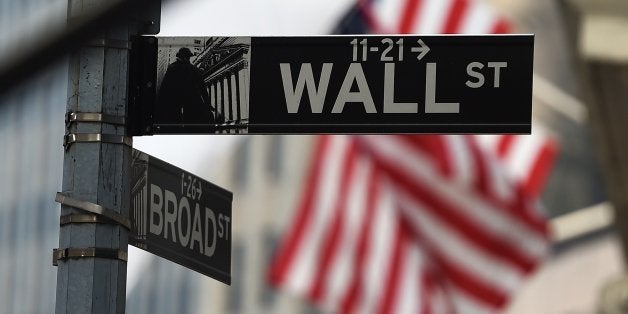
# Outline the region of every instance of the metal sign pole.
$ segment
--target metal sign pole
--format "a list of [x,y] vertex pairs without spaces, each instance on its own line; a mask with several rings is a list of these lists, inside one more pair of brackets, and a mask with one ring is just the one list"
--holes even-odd
[[[88,41],[72,54],[69,61],[69,79],[66,127],[63,185],[62,197],[56,199],[62,204],[59,248],[54,250],[53,261],[58,267],[57,280],[56,313],[125,313],[128,225],[121,224],[111,212],[123,217],[128,217],[130,183],[131,155],[130,138],[126,137],[126,127],[129,45],[130,26],[123,17],[113,27],[107,28],[96,38]],[[69,2],[68,13],[69,24],[89,17],[88,10],[103,5],[101,0],[79,0]]]
[[161,1],[149,0],[124,1],[74,0],[68,3],[68,30],[53,47],[67,49],[81,45],[70,56],[69,67],[64,166],[62,192],[57,194],[56,201],[61,204],[59,248],[53,250],[53,265],[58,266],[56,300],[56,313],[125,313],[128,234],[131,227],[128,217],[129,213],[132,152],[132,139],[127,136],[128,118],[130,43],[131,36],[139,34],[155,34],[159,32]]

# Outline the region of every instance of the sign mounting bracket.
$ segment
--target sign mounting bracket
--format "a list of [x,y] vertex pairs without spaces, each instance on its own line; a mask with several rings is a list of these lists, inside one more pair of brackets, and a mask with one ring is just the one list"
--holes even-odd
[[115,125],[125,125],[126,121],[125,117],[111,115],[100,113],[76,112],[67,112],[66,115],[66,127],[70,127],[72,123],[79,122],[88,122],[103,123]]
[[53,249],[53,266],[58,266],[58,261],[61,260],[71,259],[86,258],[100,258],[115,259],[120,260],[126,262],[128,261],[128,253],[129,252],[117,249],[105,248],[87,247],[89,248],[73,248]]
[[[122,215],[112,210],[97,204],[92,203],[75,199],[70,197],[63,193],[58,192],[56,195],[55,201],[63,205],[83,210],[95,215],[97,217],[102,217],[114,222],[124,227],[129,230],[131,229],[131,224],[129,218],[125,217]],[[69,217],[70,223],[74,218]],[[97,218],[92,222],[99,222]],[[62,221],[63,224],[63,218]]]
[[67,151],[72,144],[77,143],[93,143],[97,142],[113,144],[123,144],[130,147],[132,146],[132,138],[126,136],[120,135],[105,134],[95,133],[72,133],[64,135],[64,147]]

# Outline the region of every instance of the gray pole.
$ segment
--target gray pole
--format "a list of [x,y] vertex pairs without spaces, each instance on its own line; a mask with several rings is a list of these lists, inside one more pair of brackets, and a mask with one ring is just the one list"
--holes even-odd
[[[79,113],[77,121],[69,123],[66,136],[67,144],[65,152],[62,191],[68,198],[101,206],[128,217],[129,197],[129,178],[131,159],[130,139],[125,137],[126,129],[124,125],[108,122],[89,122],[89,118],[81,118],[81,113],[99,113],[125,119],[127,115],[127,100],[129,45],[130,32],[126,18],[121,18],[115,26],[106,30],[72,54],[69,59],[68,112]],[[61,211],[61,223],[59,247],[55,254],[58,266],[56,300],[56,313],[125,313],[127,263],[126,259],[128,232],[126,228],[102,217],[74,207],[63,205]],[[86,16],[89,10],[103,4],[104,0],[70,0],[68,7],[68,21]]]

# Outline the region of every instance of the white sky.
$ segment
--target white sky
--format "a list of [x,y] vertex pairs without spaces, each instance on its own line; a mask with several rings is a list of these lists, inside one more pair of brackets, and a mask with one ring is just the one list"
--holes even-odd
[[207,36],[224,35],[256,36],[267,35],[326,35],[347,7],[355,1],[351,0],[243,0],[170,0],[162,10],[161,31],[160,35],[168,36],[199,35]]

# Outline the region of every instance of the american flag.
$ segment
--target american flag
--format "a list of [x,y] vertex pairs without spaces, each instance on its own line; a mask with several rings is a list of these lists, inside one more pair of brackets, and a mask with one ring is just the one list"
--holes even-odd
[[[278,287],[305,297],[326,311],[345,313],[492,313],[502,310],[526,276],[541,261],[548,247],[546,222],[539,213],[538,199],[556,152],[555,142],[540,134],[529,136],[500,135],[490,136],[462,135],[453,136],[322,136],[318,138],[309,174],[305,182],[301,203],[278,249],[269,271],[269,281]],[[377,32],[404,33],[441,33],[445,32],[472,33],[504,32],[510,29],[508,23],[485,2],[466,0],[383,0],[379,1],[359,1],[339,28],[345,30],[360,28]]]
[[481,0],[358,0],[356,5],[352,8],[339,24],[336,33],[388,33],[393,34],[397,33],[432,34],[452,33],[471,34],[490,34],[509,33],[512,28],[510,22],[486,1]]

